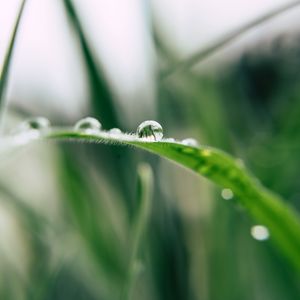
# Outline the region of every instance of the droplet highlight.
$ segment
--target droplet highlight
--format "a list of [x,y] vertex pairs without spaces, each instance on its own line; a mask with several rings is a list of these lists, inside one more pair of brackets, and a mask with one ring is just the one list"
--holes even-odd
[[269,239],[270,234],[268,228],[266,226],[260,225],[256,225],[251,228],[251,234],[253,238],[259,241],[264,241],[268,239]]
[[221,191],[221,195],[224,200],[231,200],[234,196],[234,195],[231,189],[227,188],[226,188]]
[[149,121],[145,121],[140,124],[137,129],[137,134],[139,138],[145,138],[151,140],[158,141],[162,139],[163,137],[163,129],[161,125],[157,122],[156,121],[148,120]]
[[182,141],[181,143],[188,146],[192,146],[196,147],[199,146],[199,145],[198,141],[192,138],[188,138],[183,140]]
[[80,120],[75,124],[74,128],[77,132],[78,131],[89,133],[94,133],[101,130],[102,125],[101,124],[97,119],[91,117],[87,117]]

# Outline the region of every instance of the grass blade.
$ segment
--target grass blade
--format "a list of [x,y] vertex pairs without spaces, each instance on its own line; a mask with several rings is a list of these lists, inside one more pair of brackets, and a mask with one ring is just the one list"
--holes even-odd
[[[283,199],[273,193],[262,186],[256,178],[236,159],[222,151],[208,146],[188,146],[178,142],[171,142],[166,140],[156,141],[152,141],[138,138],[134,135],[126,134],[113,134],[103,131],[92,133],[79,132],[68,128],[64,129],[53,128],[52,130],[41,134],[37,139],[71,140],[85,142],[104,143],[108,143],[134,146],[159,155],[177,163],[209,179],[213,182],[225,188],[231,189],[235,196],[237,203],[243,206],[251,217],[259,224],[266,226],[269,230],[271,236],[270,240],[276,246],[295,269],[300,273],[300,219],[296,211],[284,203]],[[27,141],[33,141],[33,139]]]
[[97,67],[97,63],[95,59],[83,29],[83,27],[77,14],[76,8],[71,0],[64,0],[63,3],[69,19],[71,23],[75,33],[78,37],[86,68],[87,72],[88,80],[92,103],[97,116],[101,119],[103,123],[110,127],[115,127],[119,125],[116,112],[113,103],[113,98],[104,75],[101,69]]
[[257,26],[258,26],[280,15],[285,12],[294,8],[299,5],[300,5],[300,1],[293,1],[278,8],[245,24],[245,25],[222,37],[222,38],[206,48],[202,49],[189,57],[178,63],[174,66],[163,72],[162,78],[165,79],[175,74],[180,73],[186,71],[198,63],[204,60],[208,57],[237,39],[245,33]]
[[21,17],[23,13],[26,2],[26,0],[23,0],[20,6],[17,18],[14,27],[10,40],[3,64],[2,69],[0,69],[0,127],[2,127],[3,118],[5,106],[4,100],[5,96],[5,91],[9,73],[13,52],[17,35],[21,19]]

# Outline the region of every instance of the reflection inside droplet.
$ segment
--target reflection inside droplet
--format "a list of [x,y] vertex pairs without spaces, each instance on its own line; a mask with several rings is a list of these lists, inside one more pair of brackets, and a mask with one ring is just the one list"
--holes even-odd
[[149,121],[145,121],[140,124],[137,129],[137,134],[139,138],[145,138],[151,140],[158,141],[162,139],[163,137],[163,129],[161,125],[157,122],[156,121],[148,120]]
[[269,237],[270,236],[269,231],[267,227],[262,225],[256,225],[251,228],[251,234],[254,239],[261,241],[267,240]]

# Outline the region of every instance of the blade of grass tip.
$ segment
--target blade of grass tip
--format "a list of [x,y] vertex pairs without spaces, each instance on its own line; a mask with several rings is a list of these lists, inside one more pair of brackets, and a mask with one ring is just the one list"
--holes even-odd
[[286,4],[267,13],[247,23],[239,28],[228,34],[227,34],[219,40],[214,43],[206,48],[202,49],[194,54],[187,58],[166,70],[162,72],[161,78],[166,79],[174,75],[188,70],[195,65],[201,62],[216,52],[229,44],[241,36],[255,27],[260,25],[294,8],[300,4],[300,0],[298,0]]
[[26,2],[26,0],[23,0],[20,6],[19,10],[14,26],[9,43],[7,51],[5,55],[5,56],[2,68],[0,70],[0,128],[2,131],[3,123],[3,119],[5,107],[4,99],[5,97],[5,91],[9,74],[9,71],[12,59],[13,53],[14,48],[18,31],[22,15],[23,15],[24,10]]
[[125,287],[121,299],[131,299],[132,290],[133,290],[135,282],[139,272],[139,253],[144,236],[146,232],[148,221],[150,216],[151,208],[151,202],[153,187],[153,175],[151,167],[147,164],[140,164],[138,168],[138,203],[139,207],[133,225],[133,241],[131,255],[129,263],[128,275],[128,279]]

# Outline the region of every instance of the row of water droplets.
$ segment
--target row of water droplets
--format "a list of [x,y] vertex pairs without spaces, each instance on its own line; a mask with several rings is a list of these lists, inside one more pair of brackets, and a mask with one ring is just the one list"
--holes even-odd
[[[141,123],[138,127],[135,135],[131,135],[131,137],[137,137],[145,141],[160,141],[162,140],[166,142],[179,142],[172,138],[163,139],[163,129],[161,125],[157,122],[152,120],[148,120]],[[51,126],[50,121],[43,117],[34,117],[36,118],[31,118],[25,121],[20,125],[15,133],[22,134],[31,132],[31,137],[37,137],[43,132],[50,130]],[[74,131],[89,134],[96,134],[102,131],[102,124],[96,119],[91,117],[87,117],[78,121],[73,127]],[[188,138],[181,141],[180,143],[185,145],[197,147],[199,143],[194,139]],[[118,128],[113,128],[106,132],[112,135],[119,135],[121,138],[124,133]]]
[[[255,239],[259,241],[264,241],[269,239],[270,235],[269,231],[267,227],[263,225],[255,225],[251,227],[250,232],[251,236]],[[232,190],[228,188],[224,188],[221,192],[221,197],[225,200],[230,200],[234,198],[234,194]]]
[[[17,133],[21,135],[19,135],[20,143],[25,142],[29,139],[39,137],[40,133],[44,132],[50,129],[51,125],[49,120],[43,117],[35,117],[23,122],[18,128]],[[138,126],[136,134],[137,137],[148,141],[159,141],[163,139],[163,129],[161,125],[157,122],[152,120],[148,120],[143,122]],[[91,117],[87,117],[78,121],[74,126],[74,130],[77,132],[81,132],[89,134],[94,134],[100,132],[102,129],[102,124],[96,119]],[[260,241],[267,240],[269,237],[269,231],[267,227],[263,225],[256,225],[251,228],[251,234],[253,238]],[[231,189],[226,188],[221,191],[221,195],[224,200],[229,200],[233,199],[234,195]],[[189,138],[181,141],[181,144],[197,147],[198,143],[195,139]],[[109,134],[114,135],[123,135],[122,131],[118,128],[113,128],[108,131]],[[176,140],[172,138],[168,138],[163,141],[172,142],[176,142]]]

